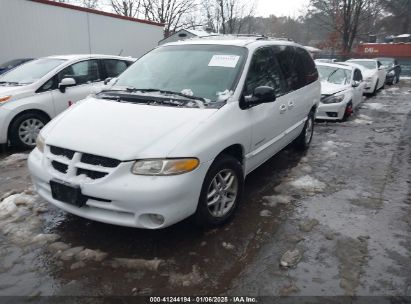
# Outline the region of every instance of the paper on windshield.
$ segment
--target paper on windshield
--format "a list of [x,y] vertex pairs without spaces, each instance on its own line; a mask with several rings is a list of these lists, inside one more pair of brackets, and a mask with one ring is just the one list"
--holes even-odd
[[235,68],[239,60],[240,56],[234,55],[213,55],[208,65],[208,66],[213,67],[222,67]]

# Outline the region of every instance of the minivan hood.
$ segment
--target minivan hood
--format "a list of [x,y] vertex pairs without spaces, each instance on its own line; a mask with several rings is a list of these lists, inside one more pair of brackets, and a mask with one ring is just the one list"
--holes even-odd
[[341,85],[328,82],[324,81],[322,81],[321,84],[321,94],[326,95],[331,95],[345,90],[350,86],[348,85]]
[[97,99],[92,96],[63,113],[50,123],[50,127],[43,131],[46,144],[65,148],[81,152],[118,159],[124,161],[145,158],[152,158],[165,157],[179,142],[207,118],[217,111],[217,109],[183,108],[177,107],[146,105],[130,103],[124,103],[108,100]]

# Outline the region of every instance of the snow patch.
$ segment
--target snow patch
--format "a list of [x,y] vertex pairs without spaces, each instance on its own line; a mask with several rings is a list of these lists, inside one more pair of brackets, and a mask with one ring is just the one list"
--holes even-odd
[[232,96],[234,92],[230,90],[226,89],[228,90],[226,90],[222,92],[218,92],[216,93],[217,97],[217,101],[222,102],[220,101],[225,101]]
[[140,269],[144,270],[157,271],[159,267],[164,261],[159,259],[148,260],[144,259],[138,259],[120,258],[116,258],[111,262],[111,266],[115,268],[120,267],[124,267],[130,269]]
[[232,243],[226,242],[222,242],[222,245],[225,249],[232,250],[235,248],[234,245],[230,244]]
[[2,167],[3,166],[8,166],[17,164],[22,162],[28,159],[28,154],[22,153],[15,153],[17,154],[13,154],[7,157],[0,163]]
[[190,273],[186,274],[182,274],[174,273],[170,274],[169,279],[169,283],[173,286],[178,286],[189,287],[189,286],[201,284],[203,280],[203,278],[200,273],[197,265],[193,265],[192,267],[192,271]]
[[364,104],[368,109],[375,110],[380,110],[384,108],[384,105],[380,103],[368,103]]
[[[278,206],[276,205],[281,204],[285,205],[288,204],[292,201],[292,197],[287,195],[275,195],[271,196],[266,196],[262,198],[268,201],[268,206],[273,207]],[[260,214],[261,216],[261,213]]]
[[190,89],[184,89],[180,92],[183,94],[189,96],[193,96],[194,94],[192,90]]
[[265,209],[264,211],[263,209],[260,213],[260,216],[263,217],[270,217],[272,215],[271,211]]
[[296,188],[301,189],[312,192],[322,192],[326,187],[326,185],[322,182],[308,175],[299,178],[293,181],[289,182],[290,185]]

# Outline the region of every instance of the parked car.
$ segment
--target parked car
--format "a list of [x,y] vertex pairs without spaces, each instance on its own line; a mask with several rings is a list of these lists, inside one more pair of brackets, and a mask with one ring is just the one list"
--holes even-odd
[[292,42],[258,37],[220,37],[222,36],[182,41],[163,45],[145,55],[101,92],[77,104],[49,123],[40,133],[36,147],[29,156],[29,166],[36,189],[43,198],[62,209],[82,217],[111,224],[152,229],[164,228],[192,215],[199,224],[209,226],[221,225],[233,215],[241,200],[245,176],[293,141],[297,148],[306,149],[310,144],[313,133],[314,115],[320,99],[320,84],[314,62],[308,52],[301,46]]
[[2,64],[0,64],[0,75],[5,73],[10,70],[16,67],[29,61],[33,60],[33,58],[23,58],[19,59],[16,59],[8,61]]
[[12,70],[0,77],[0,145],[10,141],[12,145],[16,145],[25,148],[33,148],[39,131],[51,119],[74,103],[84,98],[91,93],[93,88],[97,90],[103,86],[103,80],[108,77],[116,77],[135,61],[131,58],[100,55],[71,55],[67,56],[55,56],[42,58],[31,61]]
[[379,89],[384,87],[387,71],[383,66],[380,61],[373,59],[351,59],[346,61],[348,63],[354,63],[363,66],[363,76],[365,83],[366,81],[366,86],[364,92],[365,93],[374,95]]
[[375,60],[377,60],[381,62],[383,66],[387,69],[386,83],[391,85],[399,82],[401,71],[401,67],[397,60],[394,58],[380,57],[382,58],[375,58]]
[[338,61],[336,59],[320,58],[319,59],[315,59],[316,64],[317,62],[322,63],[320,62],[325,63],[334,63]]
[[361,70],[359,68],[348,65],[325,63],[317,63],[316,64],[321,83],[321,100],[316,113],[316,119],[333,120],[346,120],[353,112],[356,107],[362,102],[365,85],[363,81]]

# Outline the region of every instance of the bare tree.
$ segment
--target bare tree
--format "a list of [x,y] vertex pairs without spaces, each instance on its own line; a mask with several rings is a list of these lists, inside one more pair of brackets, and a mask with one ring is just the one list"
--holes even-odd
[[92,9],[96,9],[98,7],[99,1],[100,0],[82,0],[81,2],[82,6],[88,8]]
[[147,19],[165,24],[164,32],[164,36],[167,37],[172,33],[181,28],[188,26],[192,26],[191,22],[186,19],[197,7],[195,0],[144,0],[142,6],[143,4],[143,9],[144,17]]
[[255,0],[248,1],[246,0],[207,0],[202,2],[202,9],[206,18],[206,22],[207,26],[223,34],[227,34],[240,33],[244,31],[244,24],[255,14]]
[[328,27],[330,31],[334,31],[339,34],[340,38],[341,49],[343,53],[348,55],[351,51],[354,41],[358,36],[370,33],[370,28],[376,18],[378,11],[378,7],[375,0],[311,0],[311,4],[312,8],[311,13],[316,14],[317,18],[323,25]]
[[113,8],[114,12],[120,15],[126,16],[129,17],[137,17],[140,12],[140,10],[142,7],[142,1],[144,0],[110,0],[111,7]]

